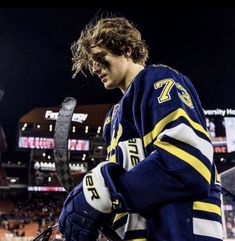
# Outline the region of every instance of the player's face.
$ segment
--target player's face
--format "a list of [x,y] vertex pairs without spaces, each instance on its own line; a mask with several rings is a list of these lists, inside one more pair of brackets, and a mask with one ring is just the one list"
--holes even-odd
[[123,55],[119,56],[113,54],[107,50],[103,48],[96,46],[91,49],[92,70],[94,74],[98,75],[104,85],[105,88],[108,89],[121,88],[119,89],[125,90],[125,89],[127,78],[129,62],[129,58],[128,58]]

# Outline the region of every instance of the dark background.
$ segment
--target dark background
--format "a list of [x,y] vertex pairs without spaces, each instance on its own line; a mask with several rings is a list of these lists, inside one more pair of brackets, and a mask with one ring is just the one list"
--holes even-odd
[[132,8],[59,8],[0,8],[0,89],[4,90],[5,94],[0,104],[0,121],[5,131],[9,150],[14,149],[16,145],[17,124],[20,117],[32,109],[38,107],[58,106],[66,96],[74,96],[80,104],[116,103],[121,97],[119,90],[106,91],[97,78],[89,76],[85,78],[81,73],[76,79],[71,79],[71,58],[70,45],[79,38],[80,32],[84,27],[98,12],[99,16],[108,12],[127,17],[135,23],[149,46],[150,56],[148,63],[161,63],[169,65],[189,76],[198,91],[204,108],[235,108],[234,94],[235,64],[235,8],[221,8]]

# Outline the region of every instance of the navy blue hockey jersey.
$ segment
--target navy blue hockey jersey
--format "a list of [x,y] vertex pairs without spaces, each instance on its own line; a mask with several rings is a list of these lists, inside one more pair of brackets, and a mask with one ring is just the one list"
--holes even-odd
[[222,240],[221,207],[221,188],[216,168],[213,162],[213,148],[206,127],[204,115],[199,98],[195,89],[188,78],[175,70],[163,65],[153,65],[145,68],[135,77],[125,94],[118,104],[114,105],[107,115],[104,124],[104,137],[108,146],[107,150],[110,161],[116,162],[123,166],[127,171],[119,181],[120,189],[133,213],[123,213],[116,216],[113,226],[124,240],[186,241],[217,241]]

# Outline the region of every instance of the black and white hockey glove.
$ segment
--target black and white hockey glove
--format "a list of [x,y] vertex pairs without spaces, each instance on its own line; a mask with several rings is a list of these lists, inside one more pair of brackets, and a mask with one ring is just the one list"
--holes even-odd
[[126,203],[121,193],[117,189],[116,181],[126,172],[119,164],[104,162],[101,163],[84,176],[82,183],[73,189],[69,194],[65,202],[59,218],[59,229],[62,234],[64,234],[67,241],[73,241],[77,240],[82,241],[94,241],[98,236],[98,228],[102,223],[103,220],[107,220],[110,216],[112,212],[122,212],[128,210]]

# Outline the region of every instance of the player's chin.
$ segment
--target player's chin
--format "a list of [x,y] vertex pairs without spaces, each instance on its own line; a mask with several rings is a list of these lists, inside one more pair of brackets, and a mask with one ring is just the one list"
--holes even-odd
[[117,86],[107,82],[105,83],[104,84],[105,89],[110,90],[115,89]]

